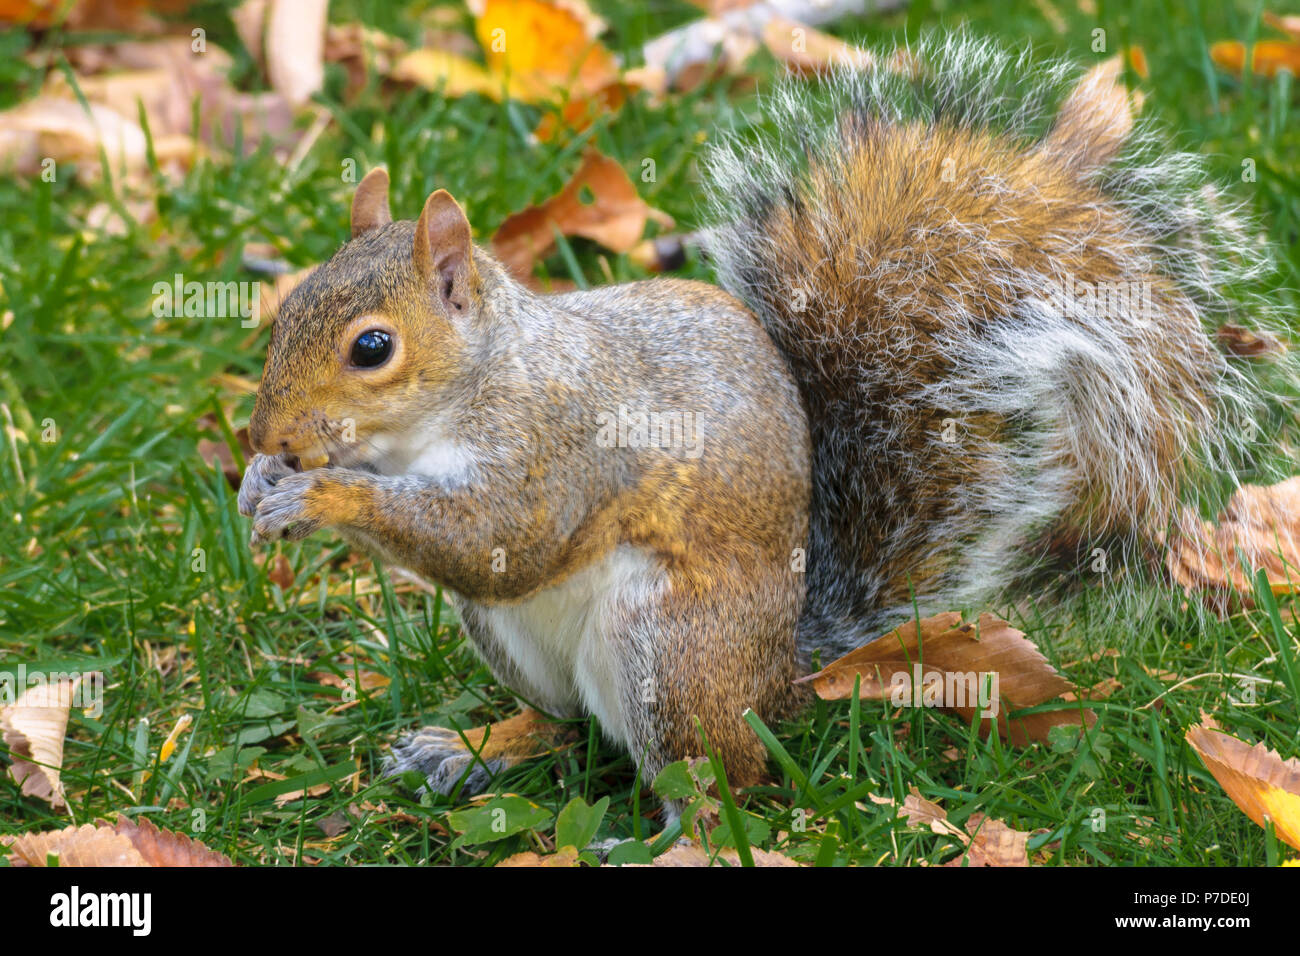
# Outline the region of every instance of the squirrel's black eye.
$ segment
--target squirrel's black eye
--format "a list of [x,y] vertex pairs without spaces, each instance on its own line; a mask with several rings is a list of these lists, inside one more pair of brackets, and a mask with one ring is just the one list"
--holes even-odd
[[392,337],[388,332],[375,329],[364,332],[356,339],[352,347],[350,359],[354,366],[364,368],[372,368],[383,364],[391,354],[393,347]]

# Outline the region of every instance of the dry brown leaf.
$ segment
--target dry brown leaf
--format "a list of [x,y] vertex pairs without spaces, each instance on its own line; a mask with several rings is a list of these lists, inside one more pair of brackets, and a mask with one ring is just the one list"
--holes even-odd
[[[1300,43],[1267,40],[1256,42],[1252,49],[1251,68],[1253,73],[1271,78],[1281,70],[1289,70],[1293,75],[1300,74]],[[1245,60],[1245,49],[1243,44],[1237,41],[1220,41],[1211,45],[1210,56],[1215,63],[1226,71],[1238,74],[1242,73]]]
[[299,789],[277,795],[274,799],[274,803],[278,808],[282,808],[288,804],[303,799],[314,799],[329,794],[332,790],[333,784],[325,783],[311,786],[305,789]]
[[56,853],[61,867],[77,866],[94,867],[224,867],[234,866],[230,859],[181,833],[159,829],[147,820],[133,821],[122,815],[114,827],[102,820],[59,830],[5,837],[0,841],[9,847],[11,863],[18,866],[45,867],[50,853]]
[[1216,338],[1221,347],[1230,354],[1240,357],[1254,357],[1286,353],[1286,347],[1280,340],[1268,332],[1252,330],[1234,323],[1226,323],[1217,330]]
[[970,866],[1005,867],[1029,867],[1027,844],[1030,833],[1016,830],[1004,822],[977,812],[970,814],[963,830],[949,820],[945,810],[935,802],[926,800],[913,785],[901,806],[887,796],[869,795],[873,803],[895,807],[895,812],[904,816],[909,827],[927,828],[937,835],[951,838],[963,847],[964,852],[943,865],[950,867]]
[[[160,164],[170,161],[189,162],[195,149],[191,138],[196,98],[199,102],[199,141],[209,146],[223,148],[233,144],[237,126],[243,129],[245,151],[252,152],[266,139],[286,147],[296,141],[292,107],[280,93],[241,93],[230,84],[231,56],[210,43],[203,52],[194,52],[187,37],[172,37],[145,42],[122,43],[95,50],[92,73],[78,78],[78,84],[89,102],[110,108],[124,121],[136,124],[140,104],[144,107]],[[43,92],[45,96],[76,103],[76,95],[61,72],[52,71]]]
[[115,831],[127,837],[146,865],[154,867],[230,867],[234,865],[228,857],[209,848],[200,842],[184,834],[159,828],[147,819],[132,820],[124,815],[117,819]]
[[1223,613],[1237,601],[1246,607],[1253,607],[1253,583],[1241,566],[1243,557],[1253,574],[1263,568],[1274,594],[1290,593],[1300,586],[1300,475],[1269,487],[1245,485],[1237,490],[1216,523],[1203,521],[1189,509],[1181,511],[1176,527],[1167,540],[1166,566],[1174,580],[1189,594],[1201,592],[1208,606]]
[[[1096,723],[1091,710],[1070,709],[1034,714],[1009,721],[1008,712],[1045,703],[1074,689],[1071,684],[1058,674],[1025,635],[991,614],[983,614],[977,622],[962,623],[960,614],[949,612],[907,624],[854,651],[800,681],[809,681],[820,698],[831,700],[849,699],[857,676],[861,676],[860,700],[896,700],[896,688],[903,685],[909,705],[928,688],[938,689],[934,674],[943,682],[943,695],[933,703],[970,723],[980,710],[976,697],[987,674],[998,675],[994,687],[998,696],[996,720],[1000,733],[1012,743],[1045,742],[1052,726]],[[924,662],[919,687],[915,679],[923,651]],[[981,718],[981,732],[987,732],[989,717]]]
[[341,24],[332,24],[327,27],[323,54],[326,62],[337,63],[343,66],[348,75],[346,94],[350,97],[365,87],[372,73],[380,77],[390,77],[397,63],[406,51],[406,45],[401,39],[356,22]]
[[21,786],[23,794],[46,800],[56,809],[63,807],[65,802],[60,776],[67,725],[78,682],[68,680],[54,683],[39,683],[26,688],[13,703],[0,709],[0,730],[5,744],[17,758],[9,768],[10,776]]
[[[543,203],[508,217],[493,236],[492,243],[495,252],[515,277],[525,279],[530,276],[535,263],[554,248],[554,229],[565,235],[589,238],[618,253],[629,252],[640,241],[648,219],[652,219],[665,228],[671,227],[671,218],[651,208],[641,199],[628,175],[616,161],[590,149],[577,172],[560,193]],[[587,193],[593,198],[589,204],[582,200]]]
[[9,847],[11,863],[19,866],[46,867],[50,854],[56,854],[60,867],[144,867],[148,865],[128,836],[117,832],[106,824],[96,825],[84,824],[80,826],[70,826],[60,830],[0,837],[0,841]]
[[966,830],[972,836],[965,860],[960,856],[944,865],[952,867],[967,865],[974,867],[1028,867],[1029,863],[1027,843],[1031,833],[1016,830],[1005,823],[977,812],[971,814],[966,823]]
[[351,671],[342,676],[328,671],[311,671],[307,676],[321,685],[343,689],[353,689],[371,691],[387,687],[392,680],[386,675],[367,670],[359,670],[354,677]]
[[296,579],[293,570],[286,557],[282,554],[276,554],[272,567],[268,574],[268,579],[285,591],[292,587]]
[[1252,746],[1224,732],[1211,718],[1203,715],[1201,723],[1188,729],[1186,739],[1231,799],[1253,822],[1262,827],[1267,819],[1271,821],[1278,838],[1300,850],[1300,760],[1293,758],[1285,760],[1261,742]]

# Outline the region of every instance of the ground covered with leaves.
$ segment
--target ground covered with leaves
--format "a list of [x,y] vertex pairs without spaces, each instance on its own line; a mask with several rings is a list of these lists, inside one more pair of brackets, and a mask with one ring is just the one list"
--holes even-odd
[[[1021,719],[1055,713],[1026,735],[977,734],[972,713],[894,704],[868,667],[822,675],[819,700],[799,722],[757,730],[773,754],[770,782],[733,793],[707,758],[641,781],[634,761],[602,742],[595,721],[576,721],[570,745],[499,775],[488,798],[416,796],[407,781],[380,779],[386,748],[402,730],[428,723],[470,728],[514,713],[514,700],[477,661],[440,594],[361,557],[329,535],[255,554],[233,498],[272,309],[299,271],[325,260],[346,237],[351,190],[369,167],[388,167],[395,215],[413,219],[431,188],[447,187],[510,266],[540,287],[584,287],[643,277],[666,258],[677,274],[710,278],[696,250],[644,239],[690,231],[700,217],[695,161],[715,130],[745,121],[755,93],[781,71],[842,51],[830,37],[778,29],[732,50],[733,63],[661,75],[641,54],[647,42],[702,15],[687,2],[595,3],[604,32],[542,0],[471,4],[331,3],[319,91],[309,62],[277,61],[275,22],[249,24],[212,2],[152,18],[123,3],[123,23],[37,24],[0,33],[0,110],[0,161],[15,168],[0,184],[0,682],[3,732],[0,837],[81,825],[80,837],[123,855],[214,851],[239,864],[586,862],[644,862],[672,847],[657,797],[680,799],[707,846],[699,859],[823,864],[1273,864],[1296,856],[1298,770],[1270,760],[1300,753],[1298,629],[1285,561],[1254,577],[1223,567],[1237,597],[1207,599],[1206,565],[1185,556],[1087,566],[1049,581],[1012,606],[979,609],[1013,646],[1023,638],[1058,677]],[[1009,44],[1095,63],[1136,46],[1125,73],[1182,146],[1205,152],[1278,247],[1278,274],[1265,291],[1293,316],[1300,265],[1300,138],[1292,73],[1300,40],[1250,4],[1039,2],[935,4],[824,25],[837,38],[866,46],[964,22]],[[100,702],[14,713],[19,673],[104,674]],[[534,19],[537,40],[503,59],[493,52],[491,8]],[[252,302],[186,309],[188,283],[261,283]],[[1276,44],[1243,81],[1239,48],[1260,38]],[[40,864],[54,838],[26,838],[12,860]],[[576,67],[567,103],[549,96],[550,71]],[[1288,422],[1279,422],[1274,452],[1294,459]],[[961,648],[951,620],[934,632]],[[1245,745],[1202,726],[1203,713]],[[180,283],[162,308],[157,284]]]

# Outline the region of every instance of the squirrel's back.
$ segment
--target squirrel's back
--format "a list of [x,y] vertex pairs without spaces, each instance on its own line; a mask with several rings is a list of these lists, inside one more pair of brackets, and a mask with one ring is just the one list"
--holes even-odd
[[767,133],[734,136],[711,153],[712,222],[707,241],[723,285],[753,308],[793,368],[808,413],[815,450],[807,599],[800,645],[844,652],[902,615],[950,608],[987,596],[1051,548],[1090,548],[1102,541],[1136,542],[1159,532],[1182,495],[1204,474],[1225,468],[1257,404],[1257,389],[1218,350],[1207,331],[1242,309],[1222,292],[1258,275],[1264,264],[1222,197],[1207,185],[1198,157],[1171,151],[1133,119],[1117,67],[1101,66],[1081,79],[1064,64],[1035,65],[960,34],[910,50],[908,74],[884,64],[842,71],[811,89],[787,82],[763,102]]

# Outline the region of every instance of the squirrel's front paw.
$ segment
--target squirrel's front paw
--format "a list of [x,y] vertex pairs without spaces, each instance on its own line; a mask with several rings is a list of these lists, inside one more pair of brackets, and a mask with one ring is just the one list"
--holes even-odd
[[250,518],[256,511],[258,503],[273,489],[280,480],[297,472],[280,456],[257,454],[251,459],[241,479],[237,501],[239,513]]
[[451,794],[463,777],[460,795],[465,797],[484,792],[494,776],[509,764],[506,760],[493,758],[485,760],[475,757],[455,730],[438,727],[427,727],[406,735],[393,745],[392,754],[385,762],[384,777],[393,777],[409,771],[418,772],[427,782],[416,793],[422,793],[427,789],[445,795]]
[[330,473],[319,470],[290,474],[280,479],[256,502],[250,546],[277,540],[299,540],[330,524],[339,523],[346,494],[343,489],[335,488]]

